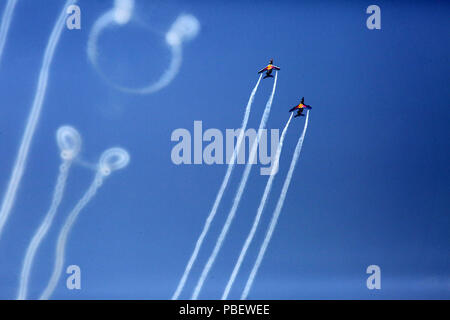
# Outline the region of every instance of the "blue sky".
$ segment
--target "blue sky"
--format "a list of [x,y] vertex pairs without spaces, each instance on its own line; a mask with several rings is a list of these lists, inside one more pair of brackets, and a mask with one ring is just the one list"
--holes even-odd
[[[81,214],[69,238],[65,265],[78,264],[82,271],[82,290],[68,291],[62,278],[52,298],[66,299],[169,299],[176,287],[227,169],[225,165],[173,165],[170,156],[174,143],[169,139],[175,128],[193,129],[194,120],[202,120],[204,128],[239,128],[249,95],[258,78],[256,73],[272,56],[281,68],[268,128],[283,129],[289,110],[303,96],[313,108],[306,137],[279,223],[249,296],[253,299],[386,299],[450,298],[449,213],[450,204],[449,97],[449,4],[442,1],[311,2],[230,1],[188,2],[178,1],[136,2],[136,13],[129,25],[105,31],[99,42],[99,66],[112,79],[123,85],[138,86],[157,80],[171,60],[163,35],[180,13],[191,13],[202,25],[198,37],[183,46],[183,61],[179,74],[166,88],[152,95],[133,95],[117,91],[101,78],[87,59],[86,47],[90,29],[97,18],[112,6],[113,1],[79,1],[82,14],[82,30],[64,30],[53,61],[46,98],[17,200],[0,242],[0,299],[15,299],[22,261],[27,245],[49,206],[60,160],[55,139],[56,128],[69,123],[83,135],[82,160],[95,163],[105,149],[118,145],[129,151],[132,160],[126,169],[113,173]],[[0,193],[4,194],[35,91],[44,49],[63,1],[18,1],[0,67]],[[219,299],[254,218],[267,179],[254,167],[231,230],[199,298]],[[95,172],[77,165],[70,173],[65,196],[53,226],[37,254],[31,277],[30,298],[37,298],[47,283],[53,263],[55,240],[64,219],[92,181]],[[239,298],[278,198],[304,119],[296,119],[290,125],[280,162],[280,169],[258,232],[229,298]],[[236,166],[229,187],[181,298],[188,299],[225,219],[245,166]],[[274,81],[266,78],[258,88],[248,127],[256,128]],[[365,269],[373,263],[381,267],[382,290],[367,290]],[[381,30],[367,30],[365,9],[372,3],[381,7]]]

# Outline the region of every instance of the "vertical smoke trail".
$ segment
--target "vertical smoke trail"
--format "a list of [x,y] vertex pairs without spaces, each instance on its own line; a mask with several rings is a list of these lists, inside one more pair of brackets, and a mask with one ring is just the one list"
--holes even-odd
[[[44,99],[48,81],[50,67],[57,44],[65,24],[66,11],[62,10],[56,22],[49,39],[45,52],[39,77],[38,84],[31,111],[29,115],[24,133],[11,177],[0,210],[0,239],[3,230],[15,200],[17,191],[24,172],[30,147],[40,115]],[[67,0],[64,8],[75,3],[77,0]]]
[[252,167],[253,159],[255,158],[262,131],[265,127],[269,116],[276,88],[277,78],[278,73],[276,73],[272,92],[266,106],[259,125],[258,134],[252,146],[248,163],[247,163],[237,192],[233,202],[233,205],[228,215],[212,253],[209,258],[202,272],[199,280],[194,290],[192,297],[193,300],[196,300],[202,288],[204,282],[218,254],[233,220],[243,193]]
[[8,0],[2,17],[2,21],[0,27],[0,60],[1,62],[2,55],[10,25],[12,18],[14,9],[17,3],[17,0]]
[[78,132],[73,127],[67,126],[61,126],[57,132],[57,142],[61,151],[60,155],[62,159],[62,163],[60,167],[56,185],[53,194],[51,205],[49,210],[45,216],[43,221],[38,228],[27,249],[22,268],[19,287],[18,300],[22,300],[26,299],[31,268],[33,263],[34,258],[40,244],[46,235],[53,221],[63,196],[69,171],[73,161],[77,156],[80,150],[81,144],[81,138]]
[[17,299],[22,300],[26,299],[29,279],[32,264],[38,248],[42,240],[45,236],[53,220],[62,198],[71,162],[66,160],[61,164],[58,178],[50,208],[44,219],[44,220],[33,237],[27,249],[21,273],[19,291]]
[[283,185],[280,197],[270,223],[269,228],[267,232],[264,240],[259,252],[255,263],[253,267],[248,280],[246,284],[243,292],[241,296],[241,300],[245,300],[247,298],[248,294],[263,258],[266,250],[270,241],[278,219],[282,209],[284,202],[297,161],[301,152],[304,139],[308,124],[309,116],[309,111],[307,111],[306,119],[303,131],[298,141],[290,166],[287,176]]
[[85,206],[95,195],[98,189],[102,185],[104,176],[100,171],[96,175],[94,180],[88,190],[77,204],[69,215],[64,225],[61,230],[57,241],[56,254],[54,266],[52,275],[46,288],[40,298],[40,300],[47,300],[52,294],[56,286],[61,275],[64,262],[65,250],[68,235],[80,212]]
[[273,164],[272,172],[269,178],[267,183],[259,206],[251,229],[242,248],[238,259],[233,270],[221,299],[226,300],[233,284],[240,269],[242,263],[246,255],[248,249],[252,241],[257,228],[268,197],[270,193],[273,181],[274,178],[278,169],[279,161],[282,149],[285,136],[290,123],[293,116],[292,112],[283,130],[278,147],[276,152],[275,161]]
[[190,258],[180,281],[175,292],[172,297],[172,300],[177,300],[184,286],[191,269],[197,257],[205,237],[216,214],[217,210],[229,181],[229,179],[233,170],[238,151],[241,145],[248,121],[251,108],[255,95],[262,77],[262,73],[252,91],[246,107],[244,117],[242,122],[240,134],[239,134],[236,145],[231,158],[224,178],[212,208],[208,216],[202,231],[197,241],[193,252]]
[[98,170],[92,183],[86,192],[76,205],[67,218],[59,234],[57,241],[55,261],[53,271],[50,280],[40,298],[42,300],[49,299],[55,289],[62,272],[65,255],[65,250],[67,239],[72,227],[81,211],[94,196],[103,183],[105,177],[109,176],[113,171],[121,169],[128,165],[130,157],[127,151],[121,148],[112,148],[103,152],[100,158]]

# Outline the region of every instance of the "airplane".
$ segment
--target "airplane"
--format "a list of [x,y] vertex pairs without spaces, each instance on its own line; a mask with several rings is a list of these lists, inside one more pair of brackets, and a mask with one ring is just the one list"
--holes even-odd
[[276,70],[280,70],[280,68],[274,65],[273,64],[273,59],[271,59],[268,65],[269,66],[267,66],[259,71],[258,74],[262,73],[262,72],[266,71],[266,73],[263,79],[270,77],[274,77],[271,74],[274,68]]
[[301,102],[296,106],[289,110],[289,112],[291,112],[297,109],[297,113],[294,117],[294,118],[300,116],[304,116],[303,111],[305,108],[310,110],[312,107],[304,104],[304,97],[302,97]]

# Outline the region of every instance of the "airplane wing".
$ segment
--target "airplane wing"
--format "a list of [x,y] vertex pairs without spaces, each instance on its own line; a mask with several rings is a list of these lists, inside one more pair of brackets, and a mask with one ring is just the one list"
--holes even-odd
[[294,106],[293,108],[288,111],[291,112],[295,110],[298,106]]
[[280,68],[276,66],[273,66],[274,69],[279,70],[280,70]]
[[266,67],[257,72],[260,73],[264,72],[264,71],[268,68]]

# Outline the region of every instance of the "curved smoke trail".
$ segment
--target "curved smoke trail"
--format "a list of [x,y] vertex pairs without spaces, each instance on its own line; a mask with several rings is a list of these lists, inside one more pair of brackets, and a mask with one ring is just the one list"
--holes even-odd
[[17,0],[8,0],[2,17],[2,21],[0,27],[0,62],[2,57],[4,47],[9,29],[11,22],[13,14],[14,9],[17,3]]
[[241,127],[241,130],[237,140],[236,146],[234,150],[224,178],[212,208],[208,216],[202,231],[197,241],[193,252],[189,260],[181,279],[173,296],[172,295],[172,300],[177,300],[184,287],[186,281],[192,267],[197,257],[205,237],[216,214],[217,210],[229,181],[229,179],[233,170],[238,151],[241,145],[248,121],[253,101],[263,75],[261,74],[258,79],[257,83],[252,91],[246,107],[244,116]]
[[98,64],[97,58],[98,54],[97,43],[100,36],[107,27],[127,24],[130,20],[133,14],[134,8],[134,0],[116,0],[113,8],[109,10],[97,19],[93,26],[88,38],[87,53],[89,60],[101,77],[112,86],[119,90],[129,93],[138,94],[148,94],[157,92],[168,85],[175,77],[179,72],[182,62],[182,42],[195,38],[199,31],[200,27],[200,23],[194,16],[187,14],[180,15],[175,21],[166,35],[166,43],[169,47],[172,58],[169,66],[155,83],[139,88],[132,88],[116,84],[104,74]]
[[255,263],[252,269],[248,280],[246,284],[243,292],[241,296],[241,300],[245,300],[247,297],[263,258],[266,250],[271,239],[273,232],[275,228],[284,203],[285,198],[290,184],[295,167],[301,151],[308,124],[309,116],[309,112],[308,110],[303,131],[297,143],[287,176],[283,185],[282,190],[273,215],[267,232],[264,240],[259,252]]
[[81,144],[81,138],[78,132],[73,127],[67,126],[63,126],[58,129],[56,136],[58,145],[61,151],[60,155],[62,159],[62,164],[60,165],[58,179],[53,194],[51,205],[49,210],[45,216],[43,221],[35,233],[27,249],[22,268],[19,287],[18,300],[22,300],[26,299],[31,268],[33,263],[34,258],[40,244],[46,235],[53,221],[63,196],[69,171],[74,159],[76,158],[80,150]]
[[[48,81],[50,67],[58,41],[60,37],[65,24],[66,11],[62,10],[56,22],[49,39],[45,52],[39,77],[38,84],[31,111],[28,118],[24,134],[20,146],[10,181],[0,209],[0,239],[3,230],[15,200],[17,191],[24,172],[30,147],[39,119],[43,104]],[[66,0],[65,8],[77,2],[75,0]]]
[[127,166],[130,160],[130,157],[127,151],[121,148],[109,148],[102,153],[98,166],[98,169],[94,179],[89,188],[70,213],[65,222],[59,234],[57,241],[55,261],[53,271],[50,279],[45,289],[40,298],[42,300],[49,299],[55,289],[62,272],[65,255],[65,249],[68,236],[80,212],[96,194],[97,190],[101,187],[105,178],[110,175],[113,171],[121,169]]
[[67,239],[70,231],[80,212],[85,206],[95,195],[98,189],[102,185],[104,176],[100,171],[96,175],[94,180],[88,190],[77,204],[69,215],[59,234],[57,242],[56,253],[55,261],[53,271],[50,280],[40,298],[41,300],[45,300],[49,299],[55,289],[62,272],[64,262],[65,250]]
[[251,229],[241,250],[240,254],[226,287],[221,299],[226,300],[233,284],[240,269],[242,263],[246,255],[248,249],[252,241],[257,228],[268,197],[269,196],[274,178],[278,169],[279,161],[282,149],[285,136],[290,123],[293,116],[292,112],[283,130],[278,147],[276,153],[274,165],[273,170],[269,178],[267,183],[259,206]]
[[50,208],[44,219],[44,220],[33,237],[27,249],[21,273],[19,291],[17,299],[22,300],[26,299],[29,279],[32,264],[36,253],[39,246],[49,229],[61,201],[63,195],[68,174],[72,161],[66,160],[61,164],[58,178]]
[[236,212],[246,185],[252,166],[254,157],[255,158],[262,131],[265,127],[270,113],[277,82],[277,78],[278,72],[275,76],[272,92],[267,103],[259,125],[258,134],[252,146],[248,162],[246,165],[239,187],[233,202],[233,205],[228,215],[212,253],[209,258],[202,272],[199,280],[194,290],[192,297],[193,300],[197,299],[208,274],[220,250]]

